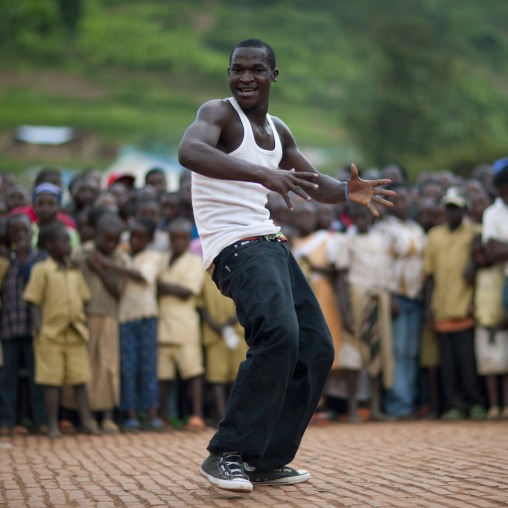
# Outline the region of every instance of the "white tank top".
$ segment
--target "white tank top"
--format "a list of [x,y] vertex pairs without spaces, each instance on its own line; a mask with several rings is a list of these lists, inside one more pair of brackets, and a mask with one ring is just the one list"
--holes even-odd
[[[257,183],[214,179],[192,172],[192,201],[195,219],[203,249],[203,263],[206,270],[221,250],[236,241],[246,237],[266,235],[279,232],[280,228],[274,225],[269,216],[269,212],[265,207],[269,190]],[[275,146],[274,150],[266,150],[259,147],[256,143],[250,122],[235,99],[232,97],[227,99],[236,110],[242,122],[244,134],[240,146],[228,155],[274,170],[278,169],[282,154],[282,148],[279,136],[269,114],[267,118],[274,136]]]

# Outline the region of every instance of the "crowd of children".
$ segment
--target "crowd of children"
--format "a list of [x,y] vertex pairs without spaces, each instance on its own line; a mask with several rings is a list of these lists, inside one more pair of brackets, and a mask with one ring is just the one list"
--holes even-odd
[[[0,435],[33,431],[55,437],[78,430],[90,434],[176,429],[200,430],[221,419],[237,370],[248,350],[232,301],[222,296],[203,268],[199,236],[193,221],[190,174],[182,172],[179,192],[167,192],[165,172],[155,167],[146,173],[144,185],[136,189],[132,175],[114,174],[104,184],[98,170],[90,169],[78,173],[64,190],[60,170],[48,167],[40,170],[29,192],[8,172],[0,175]],[[396,164],[364,172],[364,178],[391,178],[394,204],[375,220],[366,208],[354,205],[328,206],[296,199],[291,213],[280,196],[271,193],[267,206],[275,223],[281,227],[300,266],[316,294],[333,337],[336,357],[319,410],[312,420],[319,424],[336,417],[347,421],[440,418],[447,420],[508,418],[508,283],[508,157],[490,166],[478,166],[467,179],[446,171],[420,173],[415,184],[409,184],[405,170]],[[337,178],[348,179],[340,170]]]

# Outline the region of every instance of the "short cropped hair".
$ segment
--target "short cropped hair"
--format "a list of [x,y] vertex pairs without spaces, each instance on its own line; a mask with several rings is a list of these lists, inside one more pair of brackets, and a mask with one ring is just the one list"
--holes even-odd
[[170,222],[169,226],[168,228],[169,232],[176,231],[188,231],[190,235],[192,235],[193,223],[188,219],[181,217],[183,218],[177,218]]
[[160,168],[156,167],[152,168],[145,174],[145,183],[146,183],[149,177],[154,174],[161,174],[165,177],[166,175],[164,170]]
[[95,226],[97,233],[101,233],[105,230],[107,231],[122,232],[124,228],[124,224],[119,216],[110,211],[107,211],[98,218],[94,226]]
[[153,238],[156,230],[157,228],[157,223],[152,219],[148,217],[141,217],[137,219],[136,219],[133,224],[138,224],[145,228],[148,231],[150,238]]
[[52,177],[61,178],[62,174],[61,170],[57,168],[51,167],[43,167],[38,173],[35,179],[34,188],[43,183],[52,182]]
[[268,59],[269,65],[272,72],[276,67],[276,61],[275,54],[271,46],[259,39],[251,38],[242,41],[235,46],[231,52],[229,60],[229,65],[231,65],[233,55],[236,49],[243,48],[256,48],[264,50]]
[[101,205],[95,205],[85,211],[87,218],[88,224],[94,228],[96,228],[100,219],[107,214],[111,214],[116,216],[116,213],[112,211],[109,207]]
[[68,230],[65,224],[59,220],[55,220],[51,222],[40,227],[38,238],[37,248],[45,250],[48,243],[55,241],[57,237]]

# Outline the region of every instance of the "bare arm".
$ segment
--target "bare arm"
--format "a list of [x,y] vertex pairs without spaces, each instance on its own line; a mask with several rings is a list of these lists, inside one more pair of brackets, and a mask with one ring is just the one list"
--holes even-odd
[[508,261],[508,245],[493,239],[490,239],[485,246],[485,250],[488,258],[490,262],[501,262]]
[[187,300],[191,295],[192,297],[192,292],[186,288],[182,286],[165,282],[159,280],[157,283],[157,288],[158,296],[162,296],[171,295],[175,296],[183,300]]
[[318,172],[299,150],[289,128],[279,119],[275,118],[274,122],[280,137],[283,148],[283,157],[280,164],[281,169],[294,169],[298,175],[301,172],[318,174],[317,180],[318,188],[308,190],[309,196],[317,201],[328,204],[346,203],[346,185],[348,192],[348,196],[351,202],[367,206],[373,215],[380,216],[372,203],[376,203],[387,206],[392,206],[392,204],[379,196],[391,196],[396,193],[378,187],[391,183],[388,179],[368,181],[360,179],[355,165],[351,163],[351,178],[345,183]]
[[227,326],[233,326],[237,321],[236,315],[233,315],[224,322],[223,323],[219,323],[212,319],[208,312],[205,308],[199,308],[199,311],[202,318],[217,334],[222,334],[223,328]]
[[335,278],[337,274],[335,267],[330,264],[323,266],[317,266],[311,263],[311,262],[307,256],[302,256],[301,259],[307,262],[309,266],[311,271],[327,277],[332,283]]
[[35,331],[36,335],[36,337],[39,336],[41,328],[42,323],[41,312],[41,308],[38,306],[34,304],[30,304],[30,314],[31,318],[32,326]]
[[218,323],[212,319],[208,312],[205,308],[200,308],[199,310],[202,320],[208,324],[217,334],[221,334],[222,332],[222,328],[221,324]]
[[117,283],[106,271],[101,262],[102,256],[99,255],[98,251],[92,251],[87,261],[89,265],[97,274],[103,283],[109,293],[115,298],[119,298],[120,294]]
[[137,270],[126,267],[116,263],[110,260],[107,260],[106,264],[102,265],[105,267],[111,268],[119,273],[124,275],[138,282],[146,282],[146,281],[142,274]]
[[227,136],[229,127],[236,122],[236,113],[232,107],[223,101],[212,101],[203,105],[198,112],[196,120],[186,131],[179,146],[179,162],[185,167],[197,173],[214,179],[244,181],[258,183],[271,190],[281,194],[291,209],[292,205],[288,195],[290,191],[308,200],[308,196],[305,190],[317,189],[317,184],[313,182],[318,178],[317,171],[301,172],[297,175],[290,171],[276,171],[241,160],[229,156],[217,147],[223,138]]

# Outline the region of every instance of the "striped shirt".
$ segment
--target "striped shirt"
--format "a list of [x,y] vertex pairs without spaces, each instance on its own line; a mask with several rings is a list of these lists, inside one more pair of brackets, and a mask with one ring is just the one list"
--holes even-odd
[[[73,254],[73,259],[79,263],[80,269],[88,285],[91,295],[91,300],[85,305],[85,311],[87,315],[106,315],[114,318],[118,318],[118,299],[109,292],[99,275],[91,268],[87,261],[90,254],[96,248],[92,242],[88,242],[76,250]],[[116,283],[121,294],[126,284],[126,278],[114,270],[106,269],[107,273]],[[111,261],[126,267],[129,263],[129,257],[123,252],[116,250],[109,257]]]

